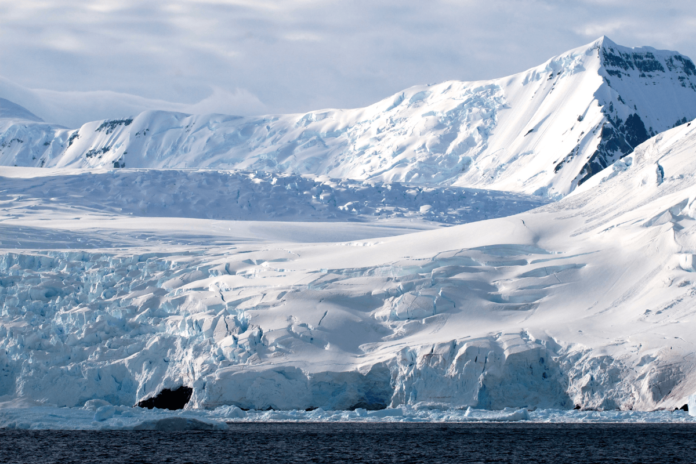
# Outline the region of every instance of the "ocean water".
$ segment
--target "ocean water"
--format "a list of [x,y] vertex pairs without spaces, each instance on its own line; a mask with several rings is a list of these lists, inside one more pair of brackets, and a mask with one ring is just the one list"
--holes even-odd
[[0,430],[0,462],[25,463],[204,463],[246,462],[323,463],[529,463],[639,463],[696,462],[696,424],[510,424],[488,423],[484,424],[322,423],[236,423],[224,432],[83,431],[36,431]]

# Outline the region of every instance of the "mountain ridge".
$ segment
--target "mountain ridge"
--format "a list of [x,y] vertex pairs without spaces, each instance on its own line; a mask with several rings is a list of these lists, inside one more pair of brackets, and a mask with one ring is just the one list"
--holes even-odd
[[119,120],[89,122],[73,132],[37,124],[34,132],[25,123],[0,127],[0,140],[22,139],[24,143],[0,149],[0,165],[71,167],[201,168],[254,170],[301,174],[327,175],[336,178],[497,189],[560,198],[652,136],[696,117],[696,68],[691,60],[675,52],[657,50],[651,47],[626,48],[604,37],[550,59],[544,64],[512,76],[486,81],[465,82],[451,81],[433,85],[414,86],[370,106],[351,110],[320,110],[303,114],[238,117],[222,115],[193,116],[175,112],[150,111]]
[[34,122],[44,122],[43,120],[23,107],[3,98],[0,98],[0,119],[22,119]]

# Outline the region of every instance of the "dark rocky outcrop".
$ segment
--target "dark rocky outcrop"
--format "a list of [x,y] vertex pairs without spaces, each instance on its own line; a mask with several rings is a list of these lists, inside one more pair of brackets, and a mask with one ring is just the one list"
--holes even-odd
[[581,170],[579,176],[578,185],[580,185],[594,175],[618,160],[633,152],[634,148],[649,139],[650,135],[639,115],[633,112],[624,122],[619,117],[613,118],[608,114],[608,121],[602,126],[600,136],[600,142],[598,148]]
[[112,133],[119,125],[128,126],[134,121],[131,117],[126,119],[118,120],[114,120],[104,121],[98,128],[97,126],[96,132],[104,131],[107,135]]

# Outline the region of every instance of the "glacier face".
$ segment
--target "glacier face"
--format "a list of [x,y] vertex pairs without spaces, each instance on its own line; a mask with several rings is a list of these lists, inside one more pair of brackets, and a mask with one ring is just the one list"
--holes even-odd
[[477,82],[453,81],[435,85],[413,87],[368,107],[351,110],[326,110],[300,114],[242,118],[222,115],[191,116],[179,113],[152,111],[119,120],[90,122],[77,130],[68,130],[37,121],[0,118],[0,163],[4,165],[73,167],[198,168],[255,170],[390,182],[405,182],[428,185],[452,185],[512,191],[558,198],[563,196],[651,136],[696,117],[696,68],[691,60],[674,52],[659,51],[648,47],[634,49],[622,47],[604,38],[556,57],[537,67],[507,78]]
[[[186,385],[194,390],[189,408],[210,410],[232,406],[253,409],[377,409],[386,407],[449,408],[564,408],[644,410],[681,407],[696,388],[696,371],[693,366],[695,215],[694,159],[696,125],[686,124],[657,136],[581,185],[573,194],[555,203],[507,217],[389,237],[375,235],[357,240],[316,242],[304,236],[293,241],[289,223],[271,222],[264,227],[278,229],[277,235],[254,235],[257,222],[197,218],[177,221],[112,209],[86,213],[84,199],[63,208],[46,171],[4,167],[5,178],[33,180],[31,186],[11,186],[2,205],[0,273],[0,402],[22,399],[59,406],[81,406],[91,400],[104,400],[116,406],[131,406],[164,390]],[[142,176],[146,188],[148,171],[104,173],[114,177]],[[302,234],[332,225],[314,222]],[[235,231],[246,226],[252,233],[243,237]],[[51,243],[60,232],[62,243],[54,249]]]

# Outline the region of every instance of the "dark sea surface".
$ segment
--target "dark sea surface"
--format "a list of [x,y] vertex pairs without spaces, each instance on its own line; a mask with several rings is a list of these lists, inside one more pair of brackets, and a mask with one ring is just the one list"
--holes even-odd
[[240,462],[337,463],[383,462],[388,463],[468,463],[528,462],[551,463],[645,463],[696,462],[696,424],[498,424],[300,423],[235,423],[226,432],[76,431],[18,431],[0,430],[0,462],[25,463],[166,463]]

